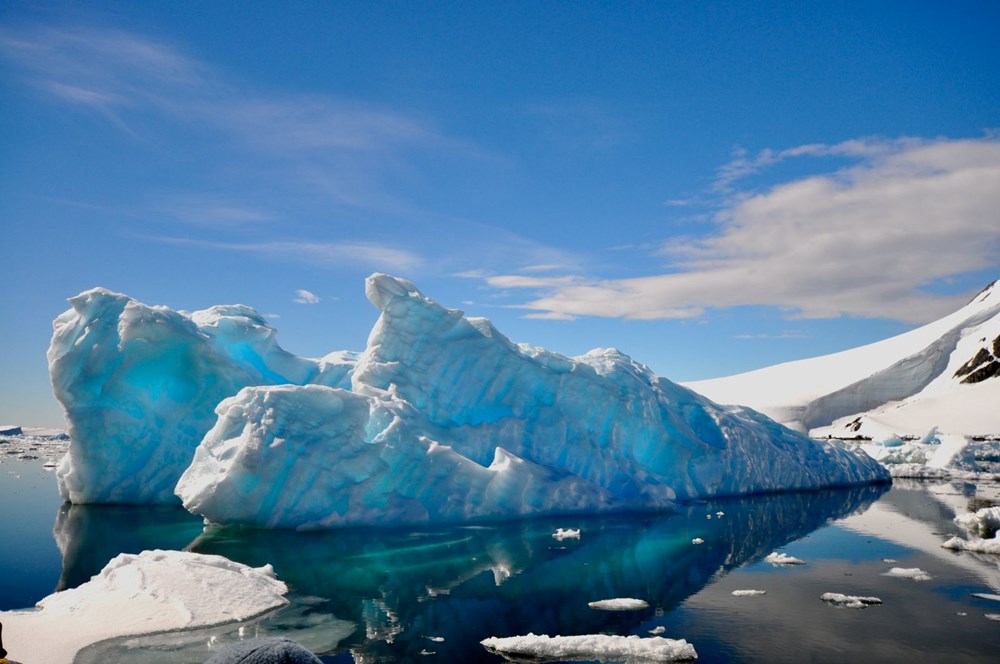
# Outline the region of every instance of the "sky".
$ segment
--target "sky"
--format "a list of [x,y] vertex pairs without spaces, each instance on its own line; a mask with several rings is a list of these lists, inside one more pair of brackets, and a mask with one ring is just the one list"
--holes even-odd
[[340,349],[362,350],[378,312],[364,298],[364,277],[377,270],[406,278],[445,306],[488,318],[510,338],[574,356],[595,347],[617,347],[672,381],[706,379],[848,348],[898,334],[956,309],[1000,275],[1000,6],[994,2],[249,2],[6,2],[0,8],[0,423],[62,427],[62,412],[51,394],[45,357],[54,319],[77,293],[101,285],[150,304],[192,311],[217,304],[247,303],[269,318],[286,350],[312,358]]

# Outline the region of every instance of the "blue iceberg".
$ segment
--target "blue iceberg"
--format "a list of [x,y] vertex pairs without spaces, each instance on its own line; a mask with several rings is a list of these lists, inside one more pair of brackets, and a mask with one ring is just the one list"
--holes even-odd
[[538,514],[667,508],[690,499],[889,481],[888,473],[867,455],[803,436],[748,408],[720,405],[661,377],[617,350],[599,348],[575,359],[507,339],[488,321],[440,306],[403,279],[377,273],[368,278],[365,293],[380,313],[363,354],[334,353],[321,360],[300,359],[279,348],[271,327],[253,310],[242,306],[217,307],[192,314],[147,305],[98,288],[70,300],[74,308],[58,318],[49,355],[53,384],[71,425],[72,445],[58,472],[61,493],[70,502],[166,502],[180,498],[187,509],[213,522],[250,524],[273,528],[318,529],[352,525],[465,521]]

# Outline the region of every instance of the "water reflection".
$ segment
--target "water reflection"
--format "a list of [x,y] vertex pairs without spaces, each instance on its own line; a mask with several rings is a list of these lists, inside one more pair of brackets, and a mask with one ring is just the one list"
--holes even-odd
[[[352,622],[357,628],[338,647],[351,650],[344,661],[410,661],[422,652],[434,652],[445,661],[498,661],[479,646],[481,638],[528,633],[571,634],[598,632],[629,634],[654,615],[669,611],[721,573],[753,561],[833,520],[870,506],[888,487],[873,487],[780,494],[691,504],[675,513],[546,518],[513,522],[421,529],[354,529],[313,533],[210,527],[194,536],[192,524],[173,513],[141,508],[89,509],[78,516],[71,507],[57,525],[67,584],[122,550],[118,537],[135,527],[143,548],[180,548],[221,555],[254,566],[270,563],[289,585],[298,611],[306,601],[310,617]],[[591,610],[586,602],[613,597],[637,597],[651,604],[643,611],[613,613]],[[581,539],[555,540],[551,534],[558,527],[581,529]],[[189,638],[201,642],[199,654],[190,654],[190,662],[204,660],[206,637],[192,633]],[[141,660],[179,662],[176,643],[170,660]],[[142,640],[131,640],[130,653]],[[125,513],[140,509],[142,517]]]
[[203,520],[178,506],[78,505],[64,503],[59,508],[53,530],[53,536],[62,555],[63,564],[57,591],[79,586],[101,571],[110,560],[121,553],[139,553],[144,550],[156,549],[181,550],[203,531]]

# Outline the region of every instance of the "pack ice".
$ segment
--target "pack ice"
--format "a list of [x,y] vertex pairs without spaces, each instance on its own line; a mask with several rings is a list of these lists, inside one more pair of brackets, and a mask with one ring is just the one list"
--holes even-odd
[[[718,405],[661,377],[616,350],[596,350],[574,359],[506,339],[488,321],[440,306],[404,280],[377,273],[368,278],[365,293],[381,314],[357,363],[344,354],[329,364],[291,357],[276,346],[272,332],[251,309],[239,308],[238,324],[226,335],[203,329],[203,321],[230,317],[203,313],[188,315],[140,306],[144,317],[174,320],[155,341],[142,344],[149,378],[128,384],[111,368],[123,353],[114,333],[72,362],[77,346],[60,340],[52,379],[73,395],[92,373],[100,375],[114,401],[93,400],[94,410],[66,408],[74,429],[94,433],[89,438],[76,435],[59,475],[64,484],[102,474],[103,495],[116,496],[136,468],[154,478],[180,475],[175,491],[188,509],[215,522],[306,529],[347,525],[456,521],[532,514],[665,507],[677,500],[889,480],[886,471],[866,455],[802,436],[749,409]],[[130,406],[130,422],[143,433],[163,430],[162,421],[170,422],[173,454],[156,456],[166,464],[133,463],[135,438],[105,425],[103,410],[117,411],[123,405]],[[153,391],[165,376],[199,385],[186,400],[173,399],[168,390]],[[155,455],[155,436],[150,432],[139,449],[143,461]],[[61,325],[80,328],[73,310],[57,320],[56,347]],[[194,404],[215,406],[215,418],[190,413]],[[105,355],[99,367],[82,367],[90,352]],[[67,497],[87,496],[87,481],[79,481]],[[177,357],[163,349],[188,348],[191,356]],[[200,374],[189,379],[183,368],[191,362]],[[242,334],[260,335],[247,345]],[[100,453],[89,452],[97,441]]]

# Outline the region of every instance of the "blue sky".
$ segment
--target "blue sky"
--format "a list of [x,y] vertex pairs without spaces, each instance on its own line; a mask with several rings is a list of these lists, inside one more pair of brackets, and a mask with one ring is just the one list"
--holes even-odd
[[79,291],[101,285],[146,302],[189,310],[238,301],[269,315],[286,349],[307,356],[363,347],[376,313],[363,297],[363,277],[376,270],[406,277],[443,304],[489,318],[509,337],[572,355],[600,346],[616,346],[674,381],[707,378],[846,348],[894,334],[951,311],[1000,274],[1000,5],[994,2],[697,3],[483,2],[204,3],[202,2],[3,3],[0,7],[0,192],[0,423],[59,425],[62,417],[49,389],[45,356],[53,319]]

